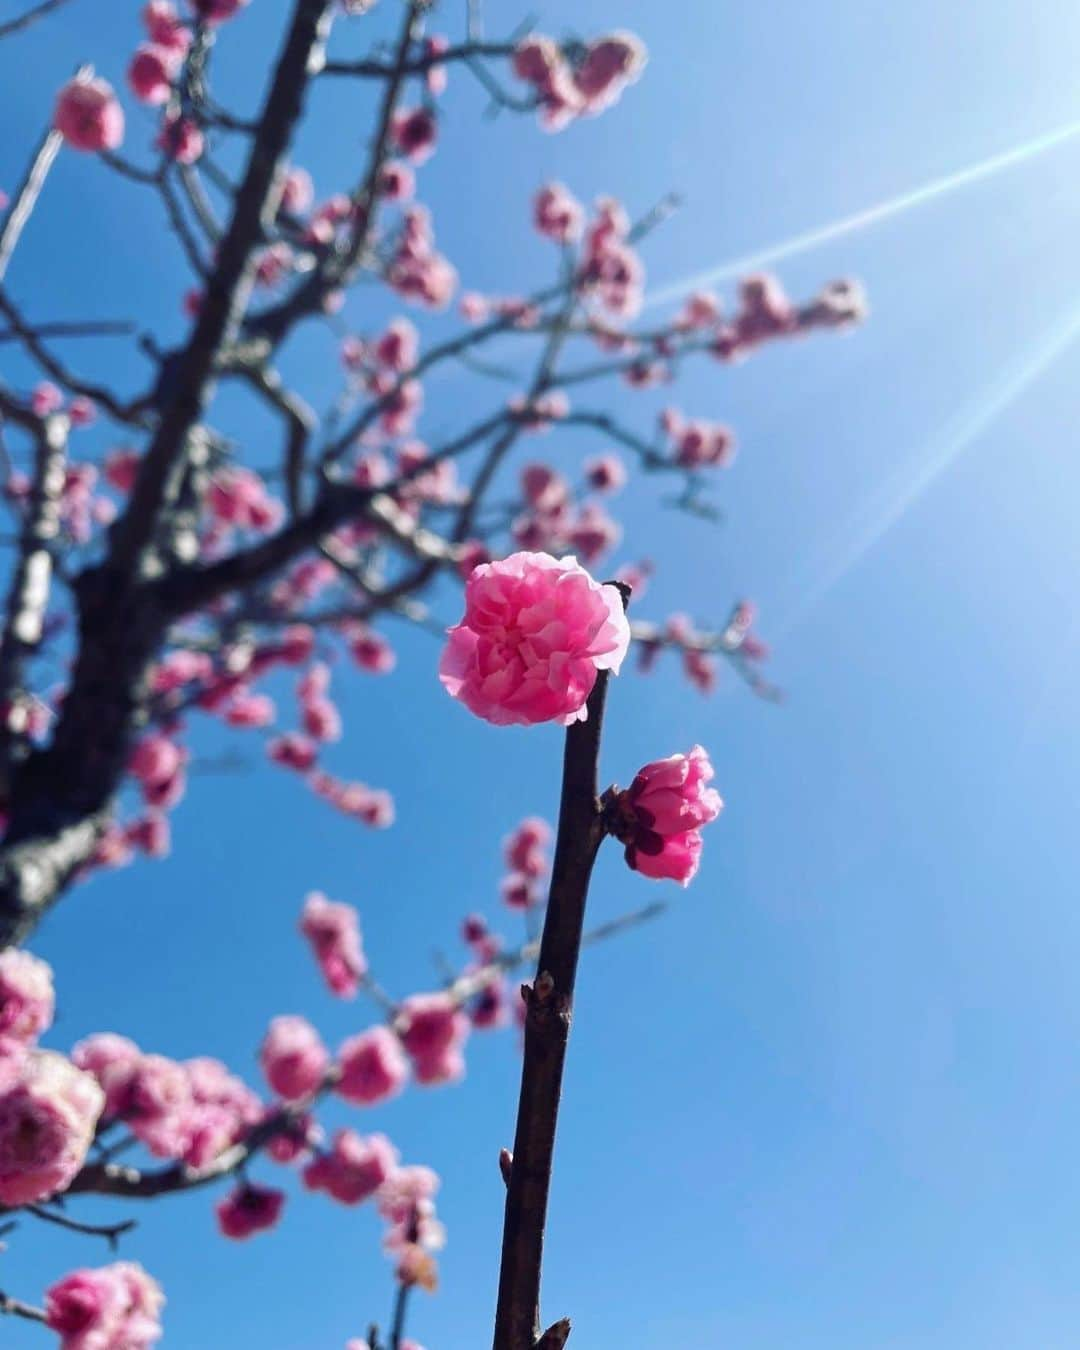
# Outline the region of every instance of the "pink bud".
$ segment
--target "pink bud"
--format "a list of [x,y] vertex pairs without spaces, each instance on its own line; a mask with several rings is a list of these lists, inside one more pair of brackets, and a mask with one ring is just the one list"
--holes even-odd
[[66,84],[59,92],[54,115],[54,125],[69,145],[78,150],[92,152],[116,149],[122,142],[124,130],[124,114],[111,86],[104,79],[76,78]]
[[343,1043],[337,1056],[341,1074],[334,1090],[346,1100],[361,1105],[373,1105],[397,1095],[407,1080],[410,1066],[397,1037],[388,1027],[376,1027],[350,1038]]

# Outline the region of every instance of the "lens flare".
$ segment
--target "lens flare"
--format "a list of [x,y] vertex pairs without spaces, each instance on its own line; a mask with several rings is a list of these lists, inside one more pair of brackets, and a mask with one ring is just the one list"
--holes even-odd
[[804,620],[821,599],[885,536],[962,453],[971,447],[1001,413],[1019,399],[1080,335],[1080,305],[1076,306],[1042,337],[1034,349],[1013,362],[974,398],[954,415],[924,449],[882,485],[881,489],[834,535],[844,541],[816,570],[809,584],[795,587],[803,593],[792,611],[778,627],[783,633]]
[[974,183],[1069,141],[1080,133],[1080,121],[1074,121],[1060,128],[952,174],[931,181],[921,187],[745,256],[724,262],[659,288],[646,297],[645,305],[651,307],[680,299],[689,292],[732,278],[746,275],[936,199],[956,189]]

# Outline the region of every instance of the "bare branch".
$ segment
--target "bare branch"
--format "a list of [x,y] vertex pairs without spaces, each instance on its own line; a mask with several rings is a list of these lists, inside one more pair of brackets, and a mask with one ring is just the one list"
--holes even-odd
[[11,36],[19,32],[24,31],[36,22],[63,6],[69,0],[42,0],[19,16],[0,25],[0,40]]

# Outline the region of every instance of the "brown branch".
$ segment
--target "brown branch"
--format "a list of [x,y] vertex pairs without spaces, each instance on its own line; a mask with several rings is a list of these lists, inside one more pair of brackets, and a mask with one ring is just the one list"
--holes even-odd
[[254,253],[273,221],[280,192],[281,170],[301,114],[311,72],[324,43],[334,5],[331,0],[295,0],[292,22],[276,66],[242,182],[235,199],[232,216],[217,253],[217,263],[208,279],[195,328],[177,364],[175,380],[156,432],[144,456],[127,509],[116,526],[110,564],[128,572],[156,529],[159,511],[166,500],[178,461],[183,457],[191,430],[200,418],[212,388],[215,366],[220,352],[240,320],[252,282]]
[[128,1220],[110,1225],[97,1225],[84,1223],[70,1219],[62,1214],[51,1211],[41,1206],[32,1204],[25,1207],[28,1212],[43,1221],[82,1235],[100,1237],[106,1240],[111,1250],[116,1251],[119,1238],[137,1227],[137,1220]]
[[69,0],[42,0],[19,16],[0,25],[0,40],[11,36],[28,28],[33,24],[64,5]]
[[25,1320],[32,1321],[44,1324],[46,1320],[46,1315],[44,1311],[7,1295],[0,1290],[0,1314],[12,1316]]
[[589,881],[604,831],[597,778],[607,673],[601,671],[587,705],[587,719],[568,728],[564,754],[562,791],[555,855],[536,980],[521,990],[526,1002],[525,1044],[516,1131],[506,1203],[494,1350],[533,1350],[540,1337],[539,1303],[544,1237],[559,1105]]

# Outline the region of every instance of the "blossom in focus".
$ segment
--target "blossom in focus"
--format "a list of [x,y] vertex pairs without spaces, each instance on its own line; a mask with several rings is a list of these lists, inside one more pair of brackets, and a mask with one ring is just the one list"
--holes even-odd
[[715,774],[707,754],[701,746],[694,746],[688,754],[675,754],[663,760],[652,762],[640,769],[629,789],[619,794],[612,805],[613,831],[626,845],[626,860],[632,868],[654,879],[673,879],[686,886],[697,872],[701,850],[701,828],[717,818],[724,804],[716,790],[708,785]]
[[600,670],[618,671],[629,645],[630,632],[618,590],[598,583],[570,556],[558,559],[542,553],[519,552],[501,561],[476,566],[465,583],[466,609],[462,621],[450,630],[440,665],[440,679],[447,691],[483,719],[501,725],[556,721],[566,726],[587,716],[586,703]]

